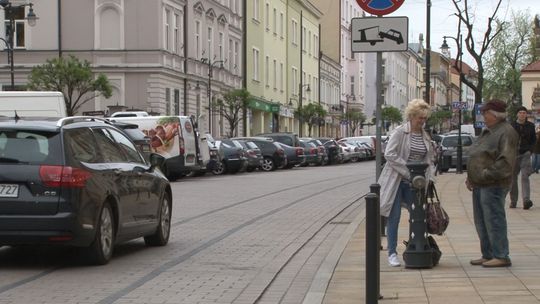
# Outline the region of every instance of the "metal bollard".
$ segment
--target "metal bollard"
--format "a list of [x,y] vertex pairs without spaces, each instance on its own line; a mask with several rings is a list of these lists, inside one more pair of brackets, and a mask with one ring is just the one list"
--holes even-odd
[[366,263],[365,262],[366,268],[366,303],[371,304],[378,303],[378,299],[383,297],[379,294],[380,289],[380,250],[379,252],[380,242],[379,227],[380,211],[379,198],[377,194],[373,193],[369,193],[366,197]]
[[404,263],[406,268],[429,268],[433,267],[432,252],[431,248],[427,240],[425,208],[426,198],[425,189],[427,182],[425,176],[425,172],[428,165],[424,163],[411,162],[406,165],[410,171],[411,181],[411,186],[414,192],[413,201],[409,210],[409,238],[406,249],[403,254]]
[[[385,232],[386,222],[386,217],[382,216],[380,216],[380,235],[382,236],[386,236]],[[380,198],[380,188],[381,188],[380,184],[376,183],[377,184],[371,184],[370,187],[370,192],[377,194]],[[381,248],[382,251],[382,245],[380,248]]]

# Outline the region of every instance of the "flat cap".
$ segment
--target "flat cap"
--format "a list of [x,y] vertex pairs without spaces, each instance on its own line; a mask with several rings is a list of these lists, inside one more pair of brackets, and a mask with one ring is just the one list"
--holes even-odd
[[483,104],[480,109],[482,112],[485,111],[492,110],[498,112],[502,112],[502,113],[506,112],[506,107],[507,107],[506,103],[500,100],[494,99],[492,99]]

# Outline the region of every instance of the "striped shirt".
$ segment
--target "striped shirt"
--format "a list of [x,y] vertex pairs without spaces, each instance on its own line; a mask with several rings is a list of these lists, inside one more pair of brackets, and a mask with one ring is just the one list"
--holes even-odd
[[410,142],[410,153],[408,161],[423,161],[427,153],[427,150],[424,142],[422,133],[411,133]]

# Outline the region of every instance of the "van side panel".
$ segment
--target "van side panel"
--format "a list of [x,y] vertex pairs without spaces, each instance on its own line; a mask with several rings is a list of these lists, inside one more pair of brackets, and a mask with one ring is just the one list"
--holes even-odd
[[123,122],[137,124],[139,129],[149,137],[151,141],[151,148],[152,152],[162,155],[165,159],[165,165],[162,169],[169,179],[175,179],[183,175],[188,171],[185,154],[185,146],[186,140],[183,136],[182,130],[180,126],[180,117],[176,116],[151,116],[149,117],[119,117],[109,118],[113,121]]
[[60,92],[36,91],[0,91],[0,116],[14,117],[16,112],[18,117],[53,117],[62,118],[67,116],[67,112],[63,94]]
[[193,166],[198,163],[197,156],[197,149],[196,145],[197,145],[194,132],[195,132],[194,128],[189,117],[185,116],[180,116],[180,127],[183,134],[185,147],[185,158],[186,162],[185,162],[187,166]]

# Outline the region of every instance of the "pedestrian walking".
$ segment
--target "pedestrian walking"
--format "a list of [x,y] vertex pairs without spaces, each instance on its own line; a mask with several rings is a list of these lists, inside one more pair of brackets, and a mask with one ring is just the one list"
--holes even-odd
[[529,177],[532,173],[531,156],[536,140],[535,127],[533,123],[527,120],[528,109],[522,106],[517,109],[517,119],[512,125],[519,135],[519,146],[518,155],[516,159],[516,164],[514,168],[512,184],[510,192],[510,208],[516,208],[518,197],[518,177],[521,176],[521,185],[523,208],[525,210],[529,209],[534,205],[530,198],[530,182]]
[[424,129],[424,125],[431,112],[430,107],[426,102],[420,99],[414,99],[408,103],[405,113],[408,121],[395,129],[390,137],[385,149],[385,158],[386,162],[381,174],[379,181],[381,188],[381,215],[387,217],[387,239],[388,261],[389,265],[396,267],[402,265],[397,255],[397,236],[401,212],[402,203],[408,207],[413,203],[413,194],[410,182],[410,173],[406,165],[408,162],[415,161],[423,162],[429,164],[426,176],[429,180],[433,180],[435,169],[434,163],[435,153],[432,145],[430,136]]
[[536,129],[536,142],[534,146],[532,160],[533,172],[538,174],[540,169],[540,125],[538,125]]
[[481,257],[470,261],[471,265],[481,265],[485,267],[504,267],[511,266],[511,261],[509,255],[509,246],[507,234],[507,225],[504,205],[506,196],[512,181],[512,173],[514,168],[519,138],[517,133],[514,129],[506,120],[506,104],[499,100],[491,100],[481,106],[481,112],[486,126],[477,140],[469,147],[469,157],[467,167],[466,187],[472,191],[473,213],[476,230],[480,241]]

